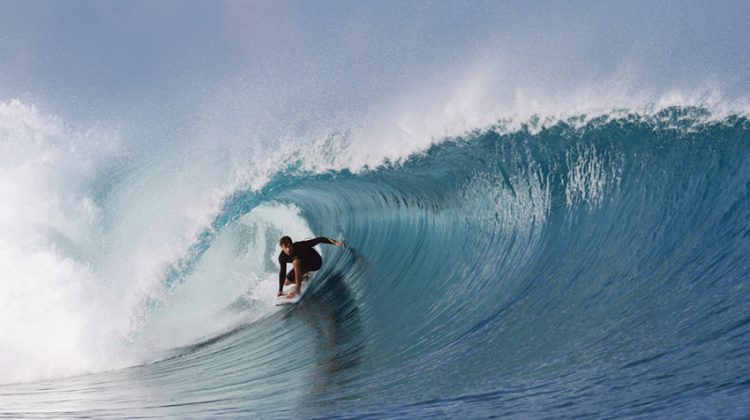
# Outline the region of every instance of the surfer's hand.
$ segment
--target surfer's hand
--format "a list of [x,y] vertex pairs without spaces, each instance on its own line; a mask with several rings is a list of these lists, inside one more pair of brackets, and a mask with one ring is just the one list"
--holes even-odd
[[335,241],[334,243],[335,245],[340,247],[344,247],[346,246],[343,242],[339,241]]

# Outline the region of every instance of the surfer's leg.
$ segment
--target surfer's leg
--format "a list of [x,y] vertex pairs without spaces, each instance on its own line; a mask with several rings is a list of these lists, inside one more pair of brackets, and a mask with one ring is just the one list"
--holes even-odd
[[295,276],[296,289],[298,292],[301,291],[301,283],[304,272],[301,259],[297,258],[293,261],[294,272]]
[[295,283],[295,271],[293,267],[288,273],[287,273],[285,282],[284,285],[286,286]]
[[[296,282],[296,278],[295,269],[293,268],[288,272],[286,276],[284,285],[287,286],[291,284],[295,284]],[[311,270],[304,264],[301,265],[302,276],[303,276],[310,271],[314,271],[320,267],[318,265],[318,267]]]
[[310,271],[316,271],[320,269],[322,265],[322,258],[317,252],[314,254],[307,260],[304,263],[305,272]]

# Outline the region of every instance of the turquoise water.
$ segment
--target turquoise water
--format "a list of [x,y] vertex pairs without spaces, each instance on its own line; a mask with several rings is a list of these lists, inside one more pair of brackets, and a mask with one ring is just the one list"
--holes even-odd
[[[273,174],[262,189],[234,191],[208,229],[166,269],[162,285],[174,298],[152,299],[141,303],[144,327],[133,334],[133,348],[145,337],[170,335],[167,312],[208,322],[206,332],[163,349],[145,363],[70,377],[0,385],[0,417],[185,418],[248,417],[460,417],[744,417],[750,415],[750,139],[750,122],[743,116],[712,118],[706,109],[671,108],[652,114],[606,115],[541,124],[533,121],[513,131],[497,126],[440,142],[408,159],[354,173],[348,169],[315,173],[292,167]],[[350,248],[320,247],[325,260],[313,289],[297,307],[268,310],[273,285],[278,236],[290,230],[294,237],[325,235],[343,238]],[[202,288],[227,291],[220,310],[233,320],[213,329]],[[237,292],[223,282],[232,270],[266,274],[257,282],[242,283]]]

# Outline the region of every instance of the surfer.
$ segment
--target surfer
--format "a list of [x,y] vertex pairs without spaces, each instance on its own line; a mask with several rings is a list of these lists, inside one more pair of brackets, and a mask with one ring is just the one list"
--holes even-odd
[[[319,244],[333,244],[337,246],[344,246],[343,242],[324,237],[320,237],[309,240],[297,242],[293,242],[289,236],[283,236],[279,242],[282,249],[279,255],[278,260],[280,265],[279,278],[279,290],[276,295],[281,297],[283,290],[283,286],[286,284],[296,283],[296,288],[285,296],[289,299],[294,297],[301,292],[301,283],[303,275],[308,272],[318,270],[322,265],[322,257],[313,247]],[[293,269],[286,273],[286,263],[293,263]]]

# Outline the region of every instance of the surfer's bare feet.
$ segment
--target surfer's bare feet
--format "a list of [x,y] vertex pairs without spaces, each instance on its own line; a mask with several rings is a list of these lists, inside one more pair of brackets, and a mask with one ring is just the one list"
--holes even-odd
[[298,293],[298,291],[296,290],[291,290],[286,296],[287,299],[291,299],[295,297]]

